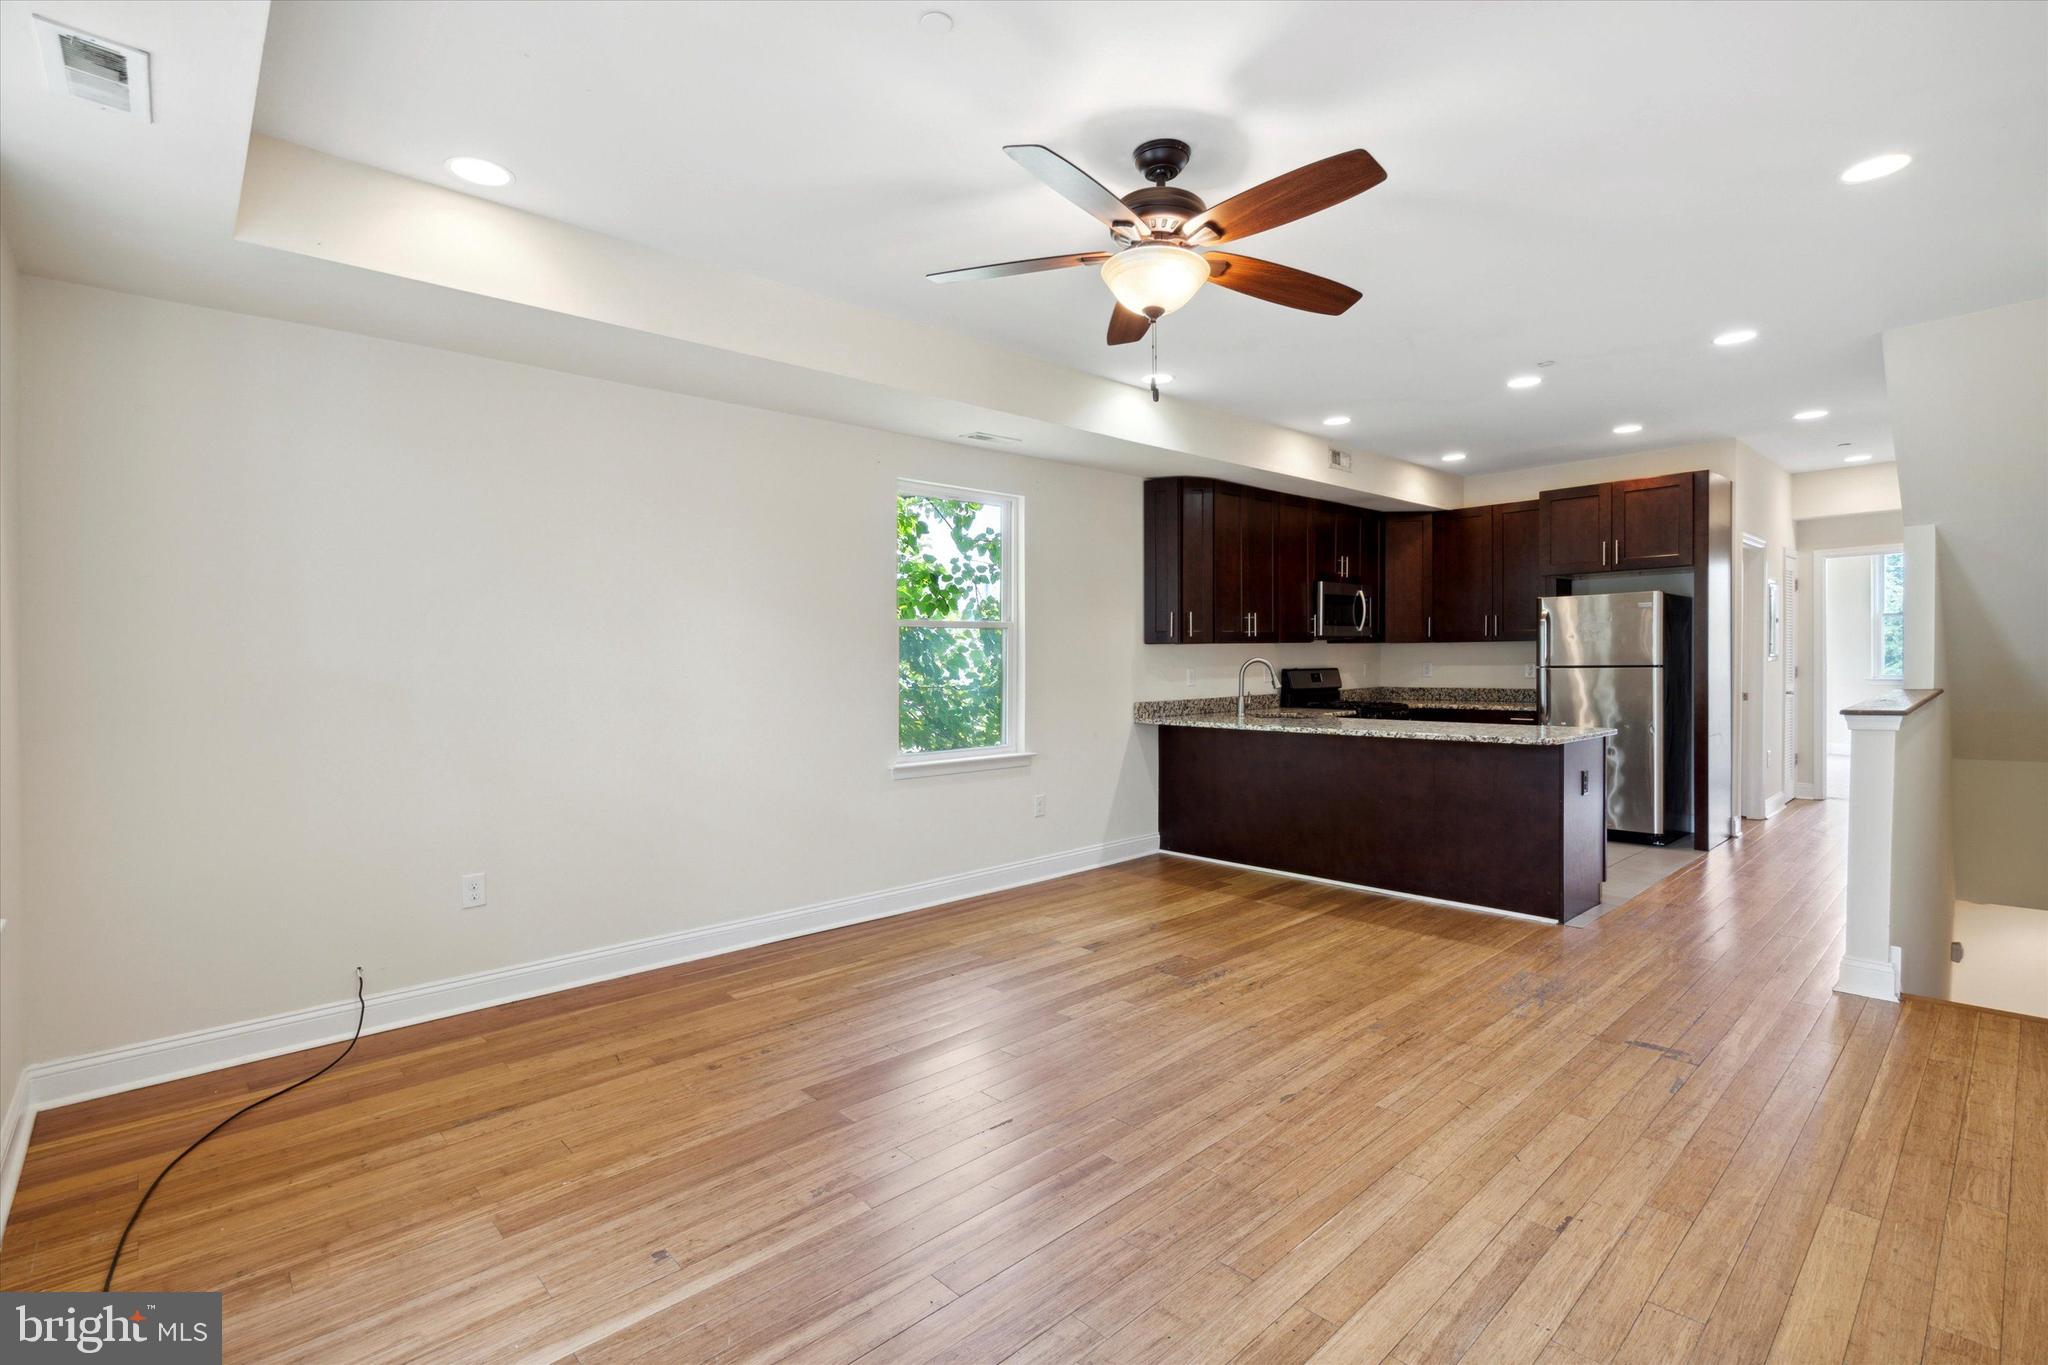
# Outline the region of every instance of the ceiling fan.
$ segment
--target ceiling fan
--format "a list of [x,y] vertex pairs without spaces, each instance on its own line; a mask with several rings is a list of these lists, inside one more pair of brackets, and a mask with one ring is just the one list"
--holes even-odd
[[1366,150],[1352,150],[1306,165],[1210,206],[1194,193],[1169,185],[1189,163],[1190,146],[1173,138],[1143,142],[1132,155],[1148,184],[1120,197],[1049,148],[1032,144],[1005,147],[1008,155],[1055,191],[1107,225],[1117,249],[1005,262],[929,274],[934,283],[986,279],[1080,266],[1101,265],[1103,280],[1117,300],[1107,331],[1107,344],[1119,345],[1143,339],[1156,321],[1187,303],[1206,282],[1295,309],[1331,315],[1341,314],[1362,297],[1356,289],[1294,268],[1214,249],[1328,208],[1382,183],[1387,173]]

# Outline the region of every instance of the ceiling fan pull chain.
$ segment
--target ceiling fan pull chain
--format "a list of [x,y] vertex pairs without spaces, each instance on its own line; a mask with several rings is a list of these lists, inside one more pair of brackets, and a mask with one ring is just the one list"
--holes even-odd
[[1158,353],[1159,321],[1155,320],[1150,328],[1151,364],[1148,380],[1152,401],[1156,403],[1160,400],[1158,381],[1159,370]]

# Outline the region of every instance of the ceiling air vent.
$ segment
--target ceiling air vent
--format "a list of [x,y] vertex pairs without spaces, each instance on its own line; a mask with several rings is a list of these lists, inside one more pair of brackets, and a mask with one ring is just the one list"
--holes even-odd
[[146,52],[86,33],[37,15],[34,24],[45,71],[52,90],[147,122],[151,120],[149,56]]
[[959,434],[960,439],[985,443],[1007,442],[1012,443],[1019,443],[1021,438],[983,431],[974,431]]

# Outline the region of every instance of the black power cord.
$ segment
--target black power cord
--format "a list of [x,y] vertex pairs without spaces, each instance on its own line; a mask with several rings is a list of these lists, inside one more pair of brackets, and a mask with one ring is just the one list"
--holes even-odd
[[360,1039],[366,1015],[363,971],[359,966],[356,970],[359,1013],[355,1032],[342,1052],[310,1075],[254,1101],[226,1117],[189,1145],[168,1163],[147,1188],[127,1222],[116,1245],[103,1282],[102,1293],[110,1293],[116,1270],[127,1240],[148,1202],[166,1176],[191,1152],[240,1117],[265,1104],[305,1085],[325,1074],[346,1058]]

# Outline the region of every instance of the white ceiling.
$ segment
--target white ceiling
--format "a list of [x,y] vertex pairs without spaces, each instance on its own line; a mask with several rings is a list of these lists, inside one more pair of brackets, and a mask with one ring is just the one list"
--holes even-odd
[[[1350,413],[1341,443],[1424,461],[1463,448],[1470,473],[1736,434],[1792,470],[1837,466],[1846,448],[1891,457],[1879,336],[1886,327],[2048,294],[2048,9],[2034,4],[1208,5],[947,3],[955,29],[934,37],[916,23],[927,3],[560,5],[292,0],[271,11],[256,130],[408,176],[447,183],[444,157],[481,154],[516,170],[501,202],[1112,377],[1143,374],[1143,348],[1106,348],[1107,292],[1090,270],[940,287],[921,278],[928,270],[1103,246],[1101,229],[1006,159],[1004,143],[1043,141],[1121,192],[1139,183],[1128,153],[1143,138],[1177,135],[1195,146],[1183,184],[1214,202],[1247,184],[1354,145],[1373,151],[1391,179],[1361,198],[1250,241],[1244,250],[1346,281],[1366,295],[1347,317],[1326,320],[1209,289],[1163,327],[1161,356],[1179,397],[1318,433],[1324,414]],[[1899,176],[1855,188],[1835,179],[1850,162],[1890,149],[1918,158]],[[1737,324],[1762,331],[1747,348],[1716,349],[1709,337]],[[1542,388],[1512,394],[1503,380],[1546,361]],[[1809,406],[1832,410],[1823,423],[1789,421]]]

